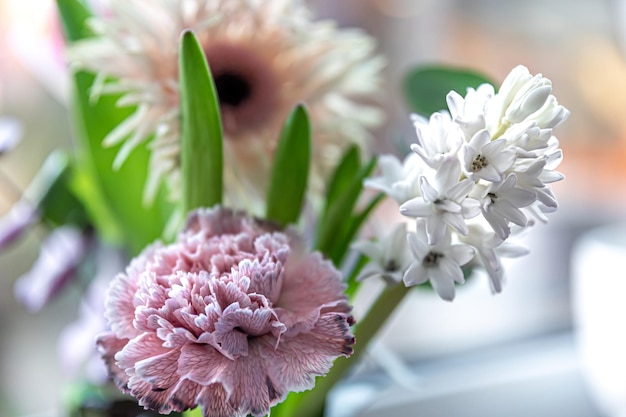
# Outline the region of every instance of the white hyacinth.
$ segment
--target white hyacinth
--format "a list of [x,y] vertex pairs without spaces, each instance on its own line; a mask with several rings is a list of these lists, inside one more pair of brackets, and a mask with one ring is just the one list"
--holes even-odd
[[[562,159],[562,152],[552,130],[569,117],[569,111],[558,103],[552,92],[552,81],[540,75],[531,75],[526,67],[518,66],[512,70],[496,93],[493,86],[485,84],[475,89],[469,88],[465,97],[453,91],[447,95],[448,112],[437,112],[428,119],[413,115],[418,141],[411,146],[414,156],[406,158],[404,164],[390,156],[381,157],[382,176],[365,180],[365,185],[384,192],[398,202],[400,214],[417,220],[417,234],[409,234],[408,242],[415,260],[405,272],[404,281],[406,285],[416,285],[429,280],[439,295],[446,300],[454,298],[454,283],[463,283],[460,267],[471,259],[453,257],[444,249],[460,242],[471,247],[476,259],[470,264],[481,266],[488,274],[492,291],[501,292],[504,275],[500,256],[519,256],[527,252],[507,241],[513,235],[538,221],[547,222],[546,214],[556,210],[558,205],[550,184],[565,178],[556,169]],[[431,263],[424,261],[429,253],[436,253],[437,262]]]

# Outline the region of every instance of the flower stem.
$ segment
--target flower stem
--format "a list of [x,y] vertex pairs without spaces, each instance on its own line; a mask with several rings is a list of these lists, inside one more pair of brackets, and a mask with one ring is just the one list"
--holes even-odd
[[297,405],[297,411],[294,415],[301,417],[322,417],[324,405],[328,393],[367,349],[370,341],[378,332],[408,292],[408,288],[401,284],[385,289],[372,306],[366,315],[357,325],[355,331],[356,341],[354,352],[350,358],[341,357],[336,360],[333,367],[326,377],[318,380],[314,389],[304,393]]

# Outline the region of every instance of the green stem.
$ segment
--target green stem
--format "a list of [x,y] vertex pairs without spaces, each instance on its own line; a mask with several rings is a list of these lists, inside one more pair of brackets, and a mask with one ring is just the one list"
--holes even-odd
[[506,122],[502,123],[501,121],[499,128],[495,133],[491,135],[491,140],[493,141],[499,138],[508,128],[511,124],[508,122]]
[[337,382],[342,379],[352,366],[367,349],[370,341],[375,336],[404,297],[410,290],[402,284],[388,288],[381,294],[365,316],[357,325],[355,331],[356,341],[354,352],[350,358],[341,357],[336,360],[333,367],[326,377],[318,379],[314,389],[304,393],[297,405],[297,412],[293,414],[302,417],[318,417],[323,415],[323,408],[327,395]]

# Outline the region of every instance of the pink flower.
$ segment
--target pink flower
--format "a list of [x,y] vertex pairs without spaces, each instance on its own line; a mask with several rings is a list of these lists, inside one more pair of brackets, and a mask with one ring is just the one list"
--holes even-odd
[[177,242],[166,246],[157,243],[149,247],[128,266],[125,274],[118,274],[109,288],[106,304],[106,316],[112,329],[98,338],[97,344],[115,382],[123,390],[138,398],[140,405],[165,413],[201,406],[204,416],[264,416],[291,391],[300,391],[313,388],[315,376],[326,374],[337,356],[350,356],[355,339],[348,328],[353,322],[339,272],[318,253],[307,253],[301,240],[291,231],[278,231],[271,225],[225,209],[215,208],[196,211],[191,214]]

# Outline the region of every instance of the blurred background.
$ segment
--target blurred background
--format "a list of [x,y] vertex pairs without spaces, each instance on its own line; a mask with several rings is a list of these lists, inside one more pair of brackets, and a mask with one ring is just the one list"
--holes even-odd
[[[339,388],[329,404],[335,416],[387,416],[626,416],[626,328],[620,318],[626,318],[626,303],[621,301],[626,275],[620,261],[626,258],[626,229],[619,225],[626,220],[626,7],[621,0],[528,0],[523,2],[491,0],[309,0],[319,16],[338,20],[340,25],[361,27],[379,40],[380,49],[387,57],[389,123],[380,131],[378,148],[389,152],[398,141],[411,142],[414,134],[400,89],[404,75],[413,65],[436,62],[476,69],[500,82],[518,63],[553,80],[554,96],[572,112],[569,120],[555,131],[566,156],[560,170],[567,178],[553,187],[561,205],[547,225],[538,225],[525,242],[532,254],[507,264],[507,281],[503,293],[493,297],[484,276],[478,275],[459,290],[456,301],[447,304],[425,291],[415,291],[399,310],[358,373]],[[0,115],[18,118],[24,127],[23,140],[15,150],[0,159],[0,216],[7,213],[53,148],[71,148],[71,130],[68,119],[67,91],[60,33],[52,0],[0,0]],[[79,289],[69,290],[36,315],[30,314],[13,297],[13,283],[35,261],[44,231],[35,229],[0,256],[0,416],[39,417],[58,415],[70,377],[58,363],[57,342],[60,331],[78,315]]]

